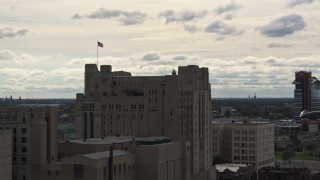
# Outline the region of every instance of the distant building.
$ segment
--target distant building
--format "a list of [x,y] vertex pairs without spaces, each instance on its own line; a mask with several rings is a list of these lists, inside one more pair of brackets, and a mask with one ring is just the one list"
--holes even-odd
[[233,108],[233,106],[220,106],[219,109],[219,113],[220,117],[229,117],[238,116],[239,114],[236,109]]
[[311,179],[311,172],[309,169],[305,168],[288,168],[270,167],[264,167],[258,171],[258,179],[261,180],[268,180],[272,179],[277,180],[306,180]]
[[57,158],[56,123],[57,106],[29,105],[20,105],[16,106],[5,107],[0,109],[0,129],[10,129],[13,134],[12,165],[13,175],[12,180],[43,180],[38,175],[41,171],[42,167],[51,162],[56,162]]
[[225,163],[227,164],[219,164],[215,165],[217,171],[216,180],[247,180],[254,179],[255,177],[255,169],[252,164],[229,164]]
[[251,122],[251,120],[245,120],[242,122],[216,122],[212,123],[213,139],[213,156],[221,155],[229,162],[234,163],[247,164],[251,164],[257,169],[267,166],[274,166],[274,125],[269,123],[257,122]]
[[301,122],[300,113],[305,110],[308,111],[319,111],[320,109],[320,82],[317,78],[313,77],[311,72],[303,71],[299,71],[295,73],[295,79],[293,82],[294,86],[295,84],[294,95],[294,118],[297,123],[297,124],[301,125]]
[[10,130],[1,130],[0,128],[0,176],[1,180],[12,180],[12,131]]
[[170,138],[176,142],[190,142],[191,164],[189,171],[191,172],[191,179],[197,180],[210,178],[212,169],[211,118],[211,89],[209,81],[209,77],[208,68],[200,68],[196,65],[180,66],[178,72],[173,71],[171,75],[159,76],[132,76],[130,72],[118,71],[112,71],[111,65],[101,65],[99,71],[96,64],[85,64],[85,83],[84,94],[81,93],[77,94],[76,105],[76,116],[75,120],[76,132],[76,137],[84,139],[118,135],[130,135],[139,137],[160,136],[165,136]]
[[57,134],[58,142],[63,141],[69,139],[73,139],[77,138],[75,136],[75,127],[73,122],[67,122],[61,123],[61,122],[59,123],[58,121],[57,126]]
[[297,122],[293,120],[276,120],[277,121],[274,121],[275,128],[274,126],[275,136],[289,135],[296,134],[297,134],[301,131],[301,127],[295,123]]
[[320,111],[313,111],[311,112],[303,111],[300,116],[302,121],[301,122],[301,126],[302,132],[308,132],[313,133],[319,135],[320,129]]

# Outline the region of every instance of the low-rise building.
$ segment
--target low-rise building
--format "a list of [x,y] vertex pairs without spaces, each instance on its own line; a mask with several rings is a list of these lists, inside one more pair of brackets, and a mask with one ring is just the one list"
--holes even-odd
[[284,180],[304,180],[311,179],[311,171],[306,168],[288,168],[270,167],[264,167],[258,170],[258,179],[261,180],[279,179]]
[[212,123],[213,137],[213,156],[222,155],[229,162],[233,163],[246,164],[251,164],[257,169],[267,166],[274,166],[274,125],[269,123],[247,120],[243,120],[243,122],[237,122],[233,121],[229,122],[216,122]]
[[274,125],[275,125],[274,129],[275,133],[275,136],[290,135],[297,134],[301,131],[301,127],[299,125],[298,126],[294,120],[276,120],[278,121],[274,121]]
[[319,135],[320,131],[320,111],[311,111],[311,112],[304,110],[306,111],[301,112],[300,116],[301,120],[301,128],[302,132],[306,132],[313,133]]
[[114,136],[110,137],[76,140],[69,140],[59,143],[59,162],[52,163],[44,168],[39,175],[44,179],[59,180],[70,179],[97,180],[103,179],[106,180],[112,179],[117,180],[147,180],[151,179],[156,180],[163,180],[167,179],[174,180],[190,180],[191,175],[189,170],[190,166],[190,147],[189,143],[173,142],[167,137],[156,137],[138,138],[131,136]]
[[217,171],[216,179],[219,180],[247,180],[254,179],[255,173],[255,169],[252,164],[218,164],[215,166]]

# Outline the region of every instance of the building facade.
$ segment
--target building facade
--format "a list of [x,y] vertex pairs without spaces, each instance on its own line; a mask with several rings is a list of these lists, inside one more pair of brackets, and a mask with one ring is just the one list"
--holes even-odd
[[9,130],[4,130],[0,129],[0,176],[2,180],[12,180],[12,131],[8,129]]
[[56,121],[57,107],[53,106],[29,105],[18,105],[20,106],[5,107],[0,109],[0,128],[5,129],[10,129],[13,134],[12,142],[13,146],[12,153],[12,162],[13,180],[37,180],[39,176],[33,176],[34,174],[38,174],[40,171],[42,166],[48,163],[56,162],[57,158],[56,125]]
[[310,112],[304,111],[301,114],[301,128],[302,132],[307,132],[319,135],[320,131],[320,111],[314,111]]
[[251,164],[257,169],[267,166],[274,166],[274,124],[253,122],[249,120],[245,120],[244,122],[218,123],[212,123],[213,139],[213,156],[221,155],[229,162],[233,163],[242,164]]
[[208,69],[192,65],[179,67],[177,74],[174,70],[171,75],[159,76],[132,76],[130,72],[118,71],[113,72],[111,65],[101,65],[99,71],[95,64],[86,64],[85,69],[85,85],[84,93],[77,94],[76,105],[76,137],[85,139],[89,138],[120,135],[131,135],[139,137],[160,136],[166,136],[177,142],[190,142],[191,162],[190,170],[192,179],[207,179],[210,175],[212,167],[211,122],[211,93],[209,79]]
[[138,138],[131,136],[111,136],[103,138],[94,138],[83,140],[70,140],[59,143],[59,162],[49,164],[46,166],[42,167],[42,171],[38,174],[42,179],[59,180],[71,179],[94,180],[154,180],[190,180],[190,171],[187,170],[190,168],[190,150],[188,143],[178,142],[172,142],[168,137],[156,137]]
[[297,124],[301,125],[301,119],[300,115],[302,111],[306,110],[307,111],[320,111],[320,82],[317,78],[313,77],[311,72],[303,71],[299,71],[295,73],[295,79],[293,82],[294,86],[295,84],[294,95],[294,118]]

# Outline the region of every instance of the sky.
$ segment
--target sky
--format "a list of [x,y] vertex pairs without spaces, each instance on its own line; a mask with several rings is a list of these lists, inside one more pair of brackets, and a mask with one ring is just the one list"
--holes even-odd
[[187,65],[197,65],[201,67],[208,67],[213,98],[245,98],[256,93],[258,97],[293,97],[293,82],[295,72],[300,70],[311,71],[313,76],[320,77],[320,0],[248,0],[244,1],[236,0],[125,0],[112,1],[108,0],[40,0],[1,0],[0,12],[0,98],[12,96],[16,98],[75,98],[76,93],[82,93],[84,84],[84,64],[97,62],[97,40],[103,43],[104,47],[98,49],[99,59],[99,64],[111,64],[114,70],[130,71],[134,76],[149,75],[166,75],[171,74],[172,69]]

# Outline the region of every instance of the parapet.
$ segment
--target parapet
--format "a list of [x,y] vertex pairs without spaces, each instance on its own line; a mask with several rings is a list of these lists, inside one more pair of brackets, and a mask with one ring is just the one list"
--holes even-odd
[[191,73],[196,72],[197,69],[199,69],[199,66],[195,65],[190,65],[186,66],[179,66],[178,69],[178,74],[181,75],[185,73]]
[[122,71],[116,71],[112,72],[112,75],[115,76],[131,76],[131,73],[130,72]]
[[78,100],[84,98],[85,97],[83,93],[77,93],[76,96],[77,101]]
[[111,73],[112,71],[112,66],[110,65],[101,65],[100,67],[100,71],[104,73]]
[[85,72],[97,72],[98,71],[97,66],[96,64],[85,64]]

